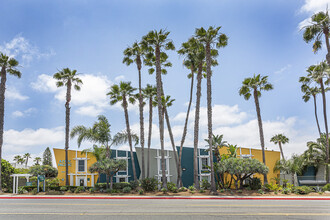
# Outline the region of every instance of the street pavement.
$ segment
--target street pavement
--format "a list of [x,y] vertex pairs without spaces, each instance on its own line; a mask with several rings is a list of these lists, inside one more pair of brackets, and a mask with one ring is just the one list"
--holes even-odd
[[227,199],[223,200],[205,199],[201,200],[197,199],[0,199],[0,220],[20,220],[59,219],[63,220],[70,219],[156,219],[218,219],[315,219],[330,219],[330,200],[236,200]]

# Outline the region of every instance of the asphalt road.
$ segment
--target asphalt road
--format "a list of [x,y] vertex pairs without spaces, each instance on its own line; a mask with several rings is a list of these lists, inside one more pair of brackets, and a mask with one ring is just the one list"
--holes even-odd
[[63,220],[70,219],[148,219],[199,219],[279,219],[330,219],[330,201],[317,201],[285,200],[191,200],[187,199],[181,200],[172,200],[160,199],[154,200],[150,199],[140,200],[133,199],[113,200],[104,200],[54,199],[15,199],[11,200],[5,199],[0,199],[0,220],[20,220],[59,219]]

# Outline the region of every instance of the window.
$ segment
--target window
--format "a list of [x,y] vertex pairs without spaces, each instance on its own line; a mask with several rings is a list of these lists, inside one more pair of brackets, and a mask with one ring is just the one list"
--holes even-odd
[[85,160],[78,160],[78,172],[85,172]]
[[125,177],[121,177],[120,179],[119,177],[119,182],[122,183],[122,182],[126,182],[126,178]]
[[202,166],[202,170],[208,170],[208,158],[201,158]]

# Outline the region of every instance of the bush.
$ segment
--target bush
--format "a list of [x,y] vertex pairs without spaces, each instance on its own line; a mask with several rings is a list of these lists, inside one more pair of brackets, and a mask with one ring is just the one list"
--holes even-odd
[[221,193],[225,192],[225,189],[220,189],[219,192]]
[[205,190],[204,189],[200,189],[199,192],[200,193],[205,193]]
[[10,190],[8,189],[12,188],[13,182],[13,178],[9,176],[12,175],[14,172],[15,174],[15,168],[7,161],[3,159],[1,159],[1,182],[3,190],[5,191],[5,189]]
[[165,194],[167,193],[167,189],[165,188],[161,188],[161,193],[162,191],[164,195]]
[[136,190],[139,185],[139,181],[133,181],[135,180],[129,182],[129,183],[132,190]]
[[22,186],[24,189],[25,190],[29,192],[30,192],[34,189],[38,187],[34,186]]
[[201,188],[205,190],[209,189],[211,186],[211,184],[207,181],[209,180],[203,179],[201,184]]
[[60,189],[60,191],[67,191],[67,187],[65,186],[61,186]]
[[27,189],[26,191],[24,187],[18,187],[18,192],[16,193],[21,194],[23,194],[28,192]]
[[263,195],[264,194],[266,193],[261,189],[260,190],[259,188],[258,193]]
[[312,190],[310,187],[306,186],[297,186],[299,187],[295,187],[294,192],[294,193],[299,194],[308,194],[313,191]]
[[91,193],[95,193],[95,188],[90,188],[89,191]]
[[144,191],[148,192],[152,192],[156,190],[158,185],[158,180],[154,178],[146,178],[141,181],[141,186]]
[[330,191],[330,183],[326,184],[325,186],[323,186],[322,190],[325,191]]
[[242,190],[237,190],[237,193],[242,193]]
[[283,190],[282,189],[282,187],[277,184],[269,183],[271,184],[265,184],[266,189],[269,191],[274,191],[275,192]]
[[34,195],[38,194],[38,190],[39,189],[35,188],[31,191],[32,195]]
[[177,190],[176,184],[171,182],[167,182],[167,187],[168,191],[172,192],[176,189]]
[[97,183],[96,182],[95,187],[97,191],[101,191],[101,189],[106,190],[106,183]]
[[259,178],[255,177],[250,179],[249,178],[248,185],[251,190],[256,190],[261,189],[261,180]]
[[145,194],[144,193],[144,191],[145,190],[141,189],[137,192],[141,195]]
[[126,187],[130,187],[130,183],[126,182],[122,182],[120,183],[113,183],[113,189],[118,190],[122,190]]
[[79,186],[75,189],[74,193],[79,193],[84,191],[85,190],[83,186]]
[[178,193],[178,188],[177,187],[173,187],[172,190],[173,193]]
[[191,185],[193,186],[190,186],[188,187],[189,191],[195,191],[196,190],[195,186]]
[[130,188],[132,187],[126,186],[128,187],[124,187],[122,190],[123,193],[130,193],[132,189]]
[[181,192],[185,192],[189,190],[185,187],[180,187],[178,191]]
[[113,190],[109,189],[105,191],[108,191],[106,192],[113,194],[120,193],[120,191],[116,189],[111,189]]
[[291,193],[291,189],[289,188],[283,188],[282,190],[282,194],[290,194]]

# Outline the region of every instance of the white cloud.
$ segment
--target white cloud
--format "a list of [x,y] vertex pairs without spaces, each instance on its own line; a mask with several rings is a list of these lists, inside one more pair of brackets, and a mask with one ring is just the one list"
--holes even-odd
[[300,22],[298,26],[299,30],[308,25],[311,23],[311,19],[310,18],[312,14],[322,11],[324,11],[328,8],[326,7],[330,7],[330,0],[305,0],[305,2],[301,8],[300,9],[300,13],[306,13],[308,16],[309,17]]
[[20,111],[16,111],[12,113],[12,116],[15,118],[30,116],[32,114],[33,114],[37,112],[37,109],[35,108],[30,108],[23,111],[24,112]]
[[275,71],[274,74],[280,74],[286,71],[291,68],[291,64],[289,64],[283,67],[279,70]]
[[20,57],[24,65],[29,65],[29,64],[33,59],[37,59],[46,58],[55,55],[55,53],[52,49],[48,52],[42,53],[44,52],[40,52],[39,48],[31,44],[28,40],[23,37],[19,35],[15,37],[9,42],[5,42],[3,45],[0,45],[0,51],[11,57],[16,57],[14,58]]
[[125,78],[125,76],[123,75],[122,75],[115,77],[114,81],[115,80],[117,82],[123,81]]
[[18,100],[23,101],[29,99],[29,97],[24,95],[20,94],[20,92],[16,89],[12,87],[8,87],[6,91],[6,98],[10,100]]
[[[109,97],[106,95],[109,91],[110,86],[113,84],[105,75],[99,75],[97,76],[89,74],[82,74],[78,77],[84,82],[81,86],[81,90],[79,91],[72,89],[72,105],[80,107],[76,111],[77,113],[82,115],[94,117],[99,114],[100,114],[110,107],[109,101]],[[61,102],[65,103],[66,93],[66,87],[56,88],[56,81],[53,77],[48,75],[43,74],[39,75],[37,81],[33,83],[31,83],[31,87],[39,91],[46,92],[55,93],[55,99]]]

